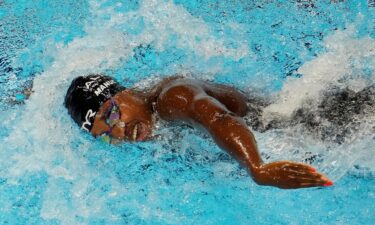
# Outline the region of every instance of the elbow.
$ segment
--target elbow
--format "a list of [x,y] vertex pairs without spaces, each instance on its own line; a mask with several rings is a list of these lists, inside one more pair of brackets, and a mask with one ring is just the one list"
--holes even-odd
[[193,117],[199,122],[209,125],[214,125],[212,124],[222,121],[220,120],[225,120],[230,114],[228,110],[226,110],[224,106],[223,106],[215,99],[209,96],[205,95],[197,95],[193,100],[192,102],[190,111]]

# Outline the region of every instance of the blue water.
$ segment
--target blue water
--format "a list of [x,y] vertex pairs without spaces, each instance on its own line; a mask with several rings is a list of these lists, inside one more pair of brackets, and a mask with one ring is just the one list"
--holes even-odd
[[[314,152],[323,156],[313,164],[336,182],[332,187],[288,191],[256,185],[237,163],[217,147],[207,135],[184,126],[168,126],[161,122],[156,132],[163,137],[157,141],[110,146],[80,131],[71,119],[62,104],[65,92],[72,79],[81,74],[100,72],[113,76],[126,87],[144,86],[156,79],[178,73],[194,77],[232,85],[245,91],[261,93],[266,96],[274,96],[281,93],[274,104],[281,114],[284,108],[295,108],[301,95],[320,99],[319,90],[327,88],[328,82],[355,88],[375,84],[375,8],[369,8],[367,0],[329,1],[213,1],[178,0],[174,1],[153,0],[135,1],[49,1],[45,0],[25,1],[4,0],[0,2],[0,132],[0,224],[276,224],[375,224],[375,187],[374,128],[375,120],[372,114],[365,118],[356,118],[363,124],[344,145],[321,141],[295,127],[256,134],[260,150],[271,157],[267,160],[288,159],[303,161],[305,152]],[[284,101],[283,97],[297,101]]]

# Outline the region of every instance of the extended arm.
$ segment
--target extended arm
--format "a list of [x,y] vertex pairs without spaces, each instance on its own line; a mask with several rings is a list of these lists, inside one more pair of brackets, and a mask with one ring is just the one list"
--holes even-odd
[[158,104],[158,112],[163,119],[170,120],[180,120],[201,126],[207,130],[212,136],[215,141],[221,148],[225,150],[244,166],[258,184],[275,186],[281,188],[298,188],[320,186],[327,186],[333,184],[327,178],[315,171],[311,166],[304,164],[287,161],[281,161],[268,164],[264,164],[259,154],[254,136],[242,119],[229,111],[226,107],[213,97],[207,95],[201,87],[193,84],[185,85],[179,83],[164,90],[159,97]]
[[193,103],[192,114],[194,120],[203,125],[212,136],[216,143],[239,161],[249,171],[255,182],[262,185],[269,185],[281,188],[298,188],[320,186],[328,186],[332,184],[327,178],[320,174],[311,166],[299,163],[288,161],[281,161],[268,164],[263,163],[257,148],[255,137],[247,127],[242,119],[228,112],[217,100],[207,96],[203,96],[195,99]]

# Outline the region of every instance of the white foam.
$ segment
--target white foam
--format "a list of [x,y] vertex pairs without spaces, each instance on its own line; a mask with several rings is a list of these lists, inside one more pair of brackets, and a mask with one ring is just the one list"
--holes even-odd
[[[100,72],[108,68],[115,68],[122,62],[132,56],[133,49],[142,44],[154,44],[159,51],[169,46],[168,41],[173,36],[177,36],[177,47],[193,52],[204,58],[209,58],[215,56],[226,56],[237,60],[248,53],[247,48],[243,47],[239,50],[226,47],[223,40],[215,38],[212,31],[203,20],[193,17],[182,6],[178,6],[169,1],[153,0],[145,0],[138,11],[124,13],[114,12],[111,7],[101,8],[99,1],[91,1],[92,13],[98,17],[85,27],[86,36],[75,39],[66,46],[60,44],[56,45],[52,43],[46,47],[46,54],[54,58],[53,64],[40,75],[36,76],[33,83],[33,92],[30,98],[26,102],[25,108],[9,135],[2,144],[4,148],[0,160],[0,165],[7,165],[6,170],[1,170],[0,175],[7,178],[14,183],[27,172],[45,172],[48,176],[48,181],[41,210],[41,216],[45,219],[57,219],[62,224],[87,224],[87,219],[92,215],[116,221],[120,219],[107,210],[106,199],[121,193],[126,193],[115,177],[105,177],[111,185],[113,191],[107,194],[99,193],[86,193],[89,186],[97,177],[99,172],[89,166],[87,160],[83,155],[92,145],[72,123],[63,106],[63,101],[66,90],[72,79],[78,75],[90,73]],[[145,27],[140,34],[129,34],[118,28],[139,19],[143,19]],[[71,183],[73,187],[64,190],[60,187],[61,180]],[[71,197],[69,203],[64,195],[67,191]],[[144,205],[134,203],[134,207],[145,208]],[[109,15],[109,20],[101,19],[102,15]],[[74,147],[70,147],[73,140],[79,144]],[[147,213],[155,216],[158,212]],[[162,216],[168,219],[168,214]]]
[[320,141],[311,136],[307,135],[302,126],[287,127],[279,130],[270,130],[264,133],[256,133],[257,142],[261,152],[266,153],[268,157],[267,162],[287,159],[299,162],[309,162],[310,157],[313,164],[319,171],[325,173],[332,181],[337,181],[354,168],[354,166],[359,166],[366,169],[372,173],[375,171],[375,158],[372,153],[373,149],[368,146],[374,146],[375,142],[374,136],[375,118],[373,114],[362,120],[357,132],[352,134],[344,144],[338,144]]
[[[118,224],[121,219],[108,209],[107,200],[120,195],[126,195],[128,189],[136,189],[137,184],[127,183],[125,188],[112,173],[106,177],[100,176],[101,182],[112,185],[109,193],[99,193],[98,189],[88,192],[100,173],[100,168],[91,167],[84,155],[92,147],[92,143],[74,126],[62,104],[66,90],[72,79],[78,75],[99,72],[109,68],[115,68],[122,62],[132,56],[134,48],[142,44],[151,44],[161,51],[170,46],[169,40],[173,37],[177,38],[172,46],[183,49],[205,59],[217,56],[224,56],[236,60],[251,53],[243,43],[237,42],[238,49],[225,46],[224,40],[216,37],[210,27],[201,19],[194,17],[181,6],[175,5],[172,1],[152,0],[145,0],[137,11],[124,13],[116,12],[110,7],[102,8],[102,1],[91,1],[92,12],[97,18],[85,27],[86,36],[73,40],[68,46],[49,44],[46,52],[54,58],[54,63],[43,74],[36,76],[34,80],[33,93],[20,114],[14,128],[2,145],[0,161],[0,165],[8,165],[5,169],[0,171],[0,176],[8,178],[8,182],[15,182],[27,172],[43,172],[49,175],[40,214],[43,219],[57,219],[60,224],[87,224],[90,217],[104,218]],[[122,204],[128,204],[144,218],[158,218],[165,223],[178,223],[180,218],[187,217],[183,212],[156,210],[152,203],[163,198],[150,191],[147,201],[151,206],[135,199]],[[324,65],[324,59],[305,64],[301,70],[307,77],[316,76],[321,84],[325,82],[323,77],[324,70],[318,71],[319,66]],[[285,148],[293,149],[293,143],[289,143],[287,138],[282,143],[278,137],[271,140],[258,142],[274,144],[267,147],[274,153]],[[361,46],[360,51],[372,55],[362,45],[368,44],[372,46],[373,42],[369,39],[356,40],[350,37],[341,44],[349,47],[353,43]],[[133,34],[124,32],[120,26],[136,26],[141,20],[145,27],[140,33]],[[219,163],[216,168],[216,176],[233,171],[235,165],[227,164],[223,171],[218,168],[224,166]],[[346,54],[346,49],[332,46],[331,57],[335,58],[335,53]],[[295,140],[295,145],[302,149],[308,145],[313,147],[313,143]],[[354,56],[358,56],[354,48],[348,52]],[[60,187],[63,182],[69,183],[71,187]],[[336,60],[343,63],[350,59],[340,60],[341,55]],[[294,107],[292,103],[286,101],[285,105]],[[318,72],[309,74],[309,68]],[[241,27],[231,23],[232,28]],[[155,160],[162,156],[155,154]],[[343,31],[338,37],[345,36]],[[190,144],[189,140],[185,140],[185,144]],[[163,176],[154,178],[162,180]],[[101,18],[108,16],[108,20]],[[326,67],[333,67],[328,63]],[[72,142],[77,144],[72,147]]]
[[307,62],[303,66],[299,68],[298,73],[302,74],[302,78],[291,78],[286,81],[282,89],[278,95],[278,100],[273,104],[267,107],[264,112],[264,118],[271,118],[275,116],[290,117],[295,110],[299,108],[308,100],[311,108],[319,101],[322,91],[327,89],[329,85],[345,85],[357,90],[366,86],[367,79],[375,80],[375,72],[369,77],[364,75],[364,71],[368,68],[375,70],[375,40],[369,37],[359,39],[355,38],[356,32],[355,26],[351,26],[344,31],[338,30],[324,40],[324,45],[327,51],[311,61]]
[[[238,60],[249,54],[249,50],[246,44],[237,40],[238,48],[234,48],[226,47],[223,39],[219,39],[214,36],[214,31],[201,19],[193,16],[182,6],[174,4],[172,1],[152,0],[145,0],[137,11],[124,14],[115,12],[112,8],[101,9],[99,3],[92,3],[98,14],[108,14],[112,16],[109,22],[111,26],[117,26],[125,24],[131,27],[139,25],[140,21],[145,25],[140,35],[136,35],[136,40],[141,40],[142,43],[153,43],[157,49],[161,51],[167,47],[171,47],[170,42],[172,37],[177,37],[176,43],[172,46],[192,51],[196,54],[207,59],[216,56],[226,56]],[[232,22],[226,26],[240,30],[240,26]]]
[[[375,83],[375,40],[369,37],[360,38],[356,38],[356,30],[354,24],[345,30],[338,30],[331,35],[324,39],[323,43],[327,51],[311,61],[305,63],[297,72],[303,75],[301,78],[292,78],[286,81],[275,102],[266,108],[263,115],[264,122],[277,118],[287,119],[292,116],[296,109],[304,107],[314,110],[318,105],[322,99],[322,92],[326,90],[331,86],[347,87],[355,91],[359,91],[367,86]],[[269,154],[276,154],[281,151],[284,157],[292,158],[297,157],[296,161],[304,159],[303,155],[296,155],[293,149],[303,153],[310,152],[321,156],[324,160],[315,165],[333,180],[338,180],[356,165],[360,165],[367,168],[371,171],[375,171],[374,157],[368,157],[372,154],[369,146],[374,146],[374,140],[373,135],[375,122],[374,113],[370,111],[362,118],[353,118],[353,122],[357,121],[359,125],[353,133],[346,138],[345,144],[339,145],[331,143],[321,143],[314,140],[309,142],[309,137],[297,127],[282,129],[282,136],[277,136],[278,131],[272,131],[266,134],[266,137],[273,139],[266,142],[275,146],[266,146],[273,152]],[[303,145],[298,141],[303,139]]]

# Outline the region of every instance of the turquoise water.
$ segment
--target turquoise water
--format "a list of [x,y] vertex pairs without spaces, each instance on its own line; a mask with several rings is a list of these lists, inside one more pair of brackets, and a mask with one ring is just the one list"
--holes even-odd
[[342,145],[318,139],[298,126],[255,133],[261,150],[269,161],[280,159],[306,160],[306,153],[320,155],[312,164],[336,181],[333,187],[288,191],[256,185],[236,162],[218,148],[207,135],[184,126],[169,126],[160,122],[156,133],[163,137],[158,141],[110,146],[80,131],[70,118],[62,104],[65,92],[72,79],[78,75],[97,72],[105,73],[114,77],[125,86],[146,86],[158,77],[165,77],[178,73],[197,78],[233,85],[247,92],[254,92],[273,99],[273,103],[267,108],[265,120],[274,117],[286,117],[294,110],[307,105],[312,109],[322,98],[322,92],[334,85],[357,90],[375,84],[375,8],[370,8],[366,0],[336,1],[166,1],[161,0],[127,1],[18,1],[0,0],[0,126],[0,224],[315,224],[375,224],[374,136],[375,118],[373,111],[363,117],[353,118],[359,125]]

